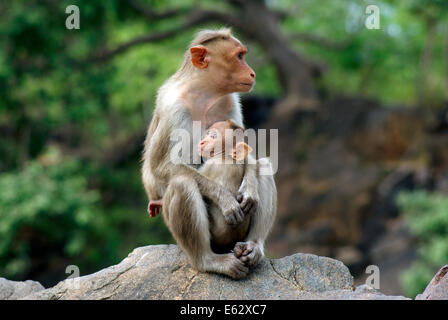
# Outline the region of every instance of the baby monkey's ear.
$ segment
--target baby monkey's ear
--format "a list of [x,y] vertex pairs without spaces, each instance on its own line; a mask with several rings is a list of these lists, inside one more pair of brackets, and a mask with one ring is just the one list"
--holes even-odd
[[244,131],[244,128],[235,123],[233,120],[229,119],[225,121],[229,124],[230,129],[234,130],[239,129],[243,131]]
[[245,159],[250,152],[252,152],[253,149],[247,144],[243,142],[238,142],[240,143],[237,143],[232,153],[232,158],[239,161]]

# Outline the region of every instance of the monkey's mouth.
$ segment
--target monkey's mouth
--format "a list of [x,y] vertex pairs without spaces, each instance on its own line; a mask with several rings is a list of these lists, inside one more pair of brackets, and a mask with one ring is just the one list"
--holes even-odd
[[247,87],[252,87],[253,85],[253,83],[240,83],[240,85],[249,86]]
[[204,159],[211,157],[215,156],[214,155],[214,151],[213,149],[211,150],[206,150],[200,147],[198,147],[198,153],[201,157],[202,158],[206,158]]

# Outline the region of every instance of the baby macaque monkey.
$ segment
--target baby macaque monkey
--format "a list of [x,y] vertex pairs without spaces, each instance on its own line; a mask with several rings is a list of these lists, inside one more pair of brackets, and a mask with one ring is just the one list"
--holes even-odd
[[[253,165],[249,165],[247,161],[243,161],[253,149],[243,141],[235,141],[238,137],[233,135],[233,130],[241,130],[241,134],[245,130],[230,120],[213,123],[207,131],[205,136],[200,142],[198,146],[198,153],[206,161],[199,170],[203,175],[216,182],[226,188],[236,197],[244,176],[246,170],[256,170],[255,160]],[[211,202],[206,201],[208,208],[210,222],[211,244],[212,250],[217,253],[222,253],[229,252],[234,249],[236,243],[244,240],[248,232],[251,217],[242,210],[236,215],[225,216],[218,207]]]
[[[261,205],[252,209],[242,202],[242,214],[233,216],[225,216],[219,208],[211,202],[206,201],[208,207],[211,249],[215,253],[226,255],[231,250],[236,257],[248,267],[255,267],[264,256],[264,242],[274,220],[276,211],[276,195],[268,192],[269,188],[276,188],[272,175],[258,176],[259,166],[269,164],[268,160],[264,158],[257,161],[250,155],[252,148],[243,141],[243,135],[233,135],[234,130],[241,130],[240,134],[243,134],[244,129],[236,124],[231,120],[215,122],[208,130],[205,136],[198,146],[198,152],[206,161],[199,170],[203,175],[226,188],[234,195],[238,197],[238,191],[245,175],[248,176],[248,188],[254,188],[252,180],[259,176],[259,183],[256,188],[259,200],[255,201]],[[264,224],[260,223],[264,217]]]
[[[209,220],[210,242],[210,249],[206,250],[206,256],[212,257],[209,261],[218,261],[232,253],[237,258],[247,267],[255,267],[264,256],[264,242],[272,226],[276,212],[276,192],[268,192],[275,189],[275,183],[272,175],[259,175],[260,166],[270,166],[269,160],[265,158],[257,160],[250,155],[252,148],[244,142],[244,129],[236,124],[231,120],[217,122],[210,126],[205,136],[198,145],[198,152],[206,161],[199,170],[201,174],[221,185],[237,198],[240,196],[239,190],[245,176],[248,189],[258,198],[255,202],[260,204],[256,207],[252,208],[250,203],[241,202],[241,211],[234,215],[226,215],[212,202],[205,199]],[[239,265],[239,272],[235,277],[234,273],[229,275],[236,278],[241,278],[247,271]],[[212,265],[206,266],[205,271],[223,272]],[[258,183],[254,182],[258,179]]]

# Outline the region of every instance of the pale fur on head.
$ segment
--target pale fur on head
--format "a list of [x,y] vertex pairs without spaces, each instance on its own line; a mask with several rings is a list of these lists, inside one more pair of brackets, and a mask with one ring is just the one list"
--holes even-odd
[[181,67],[173,76],[173,78],[177,78],[181,77],[186,74],[192,74],[196,69],[191,62],[190,48],[200,45],[206,45],[217,39],[221,39],[226,40],[232,38],[231,32],[231,28],[222,28],[216,30],[208,29],[199,31],[191,42],[188,48],[185,53],[184,60]]

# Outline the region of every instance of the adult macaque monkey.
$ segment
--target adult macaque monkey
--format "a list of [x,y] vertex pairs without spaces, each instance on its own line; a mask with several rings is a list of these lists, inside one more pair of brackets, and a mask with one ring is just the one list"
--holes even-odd
[[[243,59],[248,49],[232,36],[229,29],[216,30],[200,31],[190,45],[181,68],[159,88],[153,117],[148,129],[143,157],[142,178],[149,200],[161,200],[166,192],[170,194],[169,202],[164,202],[163,213],[164,219],[173,236],[189,257],[194,267],[201,271],[217,272],[236,278],[243,278],[249,272],[247,267],[259,255],[263,255],[263,242],[266,237],[272,224],[266,224],[266,217],[257,217],[251,221],[249,233],[251,237],[234,249],[235,253],[217,254],[211,250],[208,212],[203,197],[215,204],[221,211],[227,222],[241,223],[245,214],[253,214],[258,206],[258,194],[259,176],[245,174],[237,196],[239,202],[229,190],[201,174],[192,163],[173,163],[170,159],[171,151],[175,143],[169,139],[175,129],[184,129],[193,134],[193,121],[200,121],[203,129],[216,122],[230,119],[239,126],[243,127],[240,103],[236,92],[249,92],[255,83],[255,73]],[[276,193],[274,184],[271,190],[262,190],[270,195]]]

